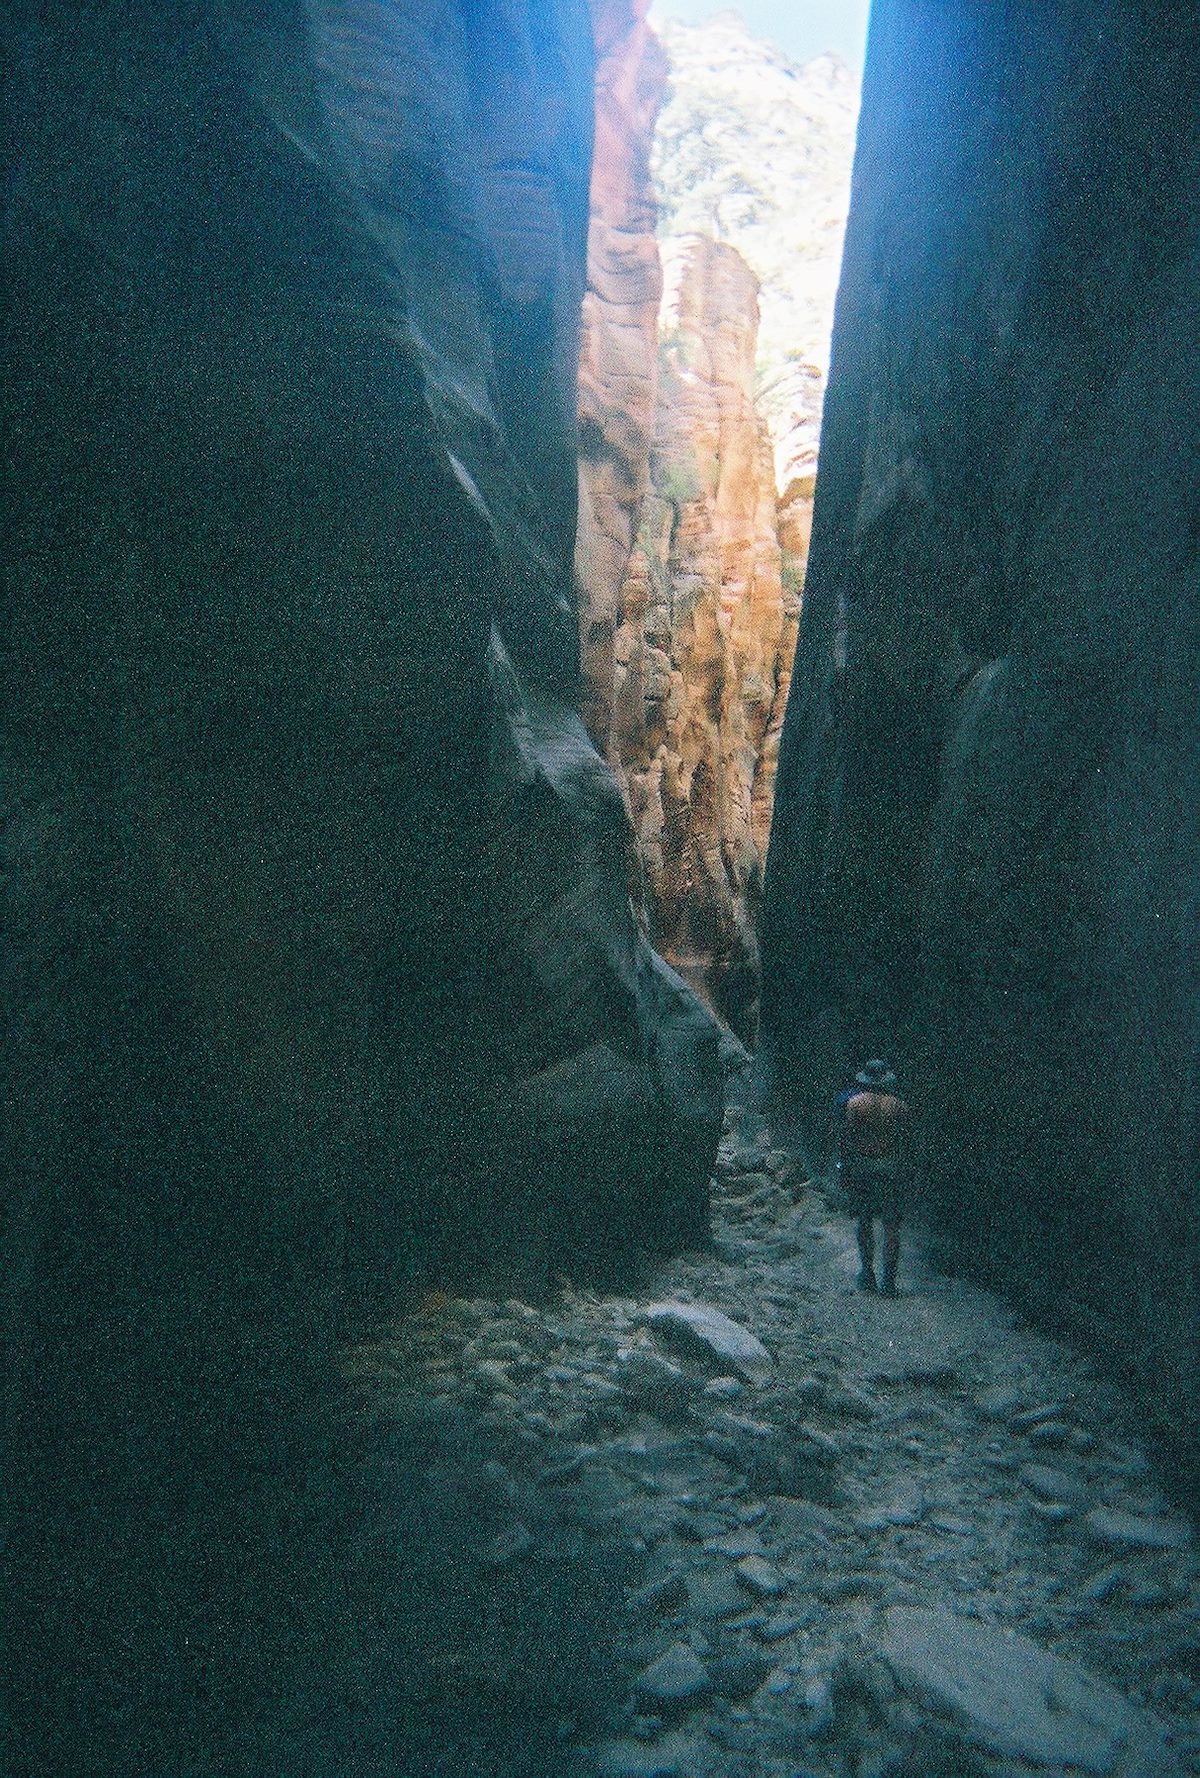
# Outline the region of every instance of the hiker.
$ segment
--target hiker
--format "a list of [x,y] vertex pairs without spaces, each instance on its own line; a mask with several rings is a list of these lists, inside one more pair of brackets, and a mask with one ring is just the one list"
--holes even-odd
[[890,1064],[879,1057],[865,1062],[852,1077],[849,1085],[838,1094],[833,1103],[830,1119],[830,1141],[832,1150],[834,1186],[844,1194],[847,1154],[845,1146],[846,1122],[846,1107],[850,1099],[861,1091],[864,1079],[877,1080],[891,1072]]
[[[855,1078],[854,1087],[845,1100],[841,1144],[843,1184],[851,1212],[857,1218],[857,1240],[861,1263],[858,1285],[863,1292],[895,1295],[899,1255],[899,1229],[903,1214],[903,1146],[909,1108],[898,1092],[897,1077],[884,1061],[877,1059],[865,1064]],[[876,1283],[874,1221],[882,1221],[884,1241],[881,1281]]]

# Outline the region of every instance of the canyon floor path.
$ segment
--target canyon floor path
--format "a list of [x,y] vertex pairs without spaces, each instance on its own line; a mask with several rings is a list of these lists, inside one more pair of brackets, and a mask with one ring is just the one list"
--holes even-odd
[[[406,1709],[448,1710],[476,1736],[479,1778],[546,1769],[616,1778],[1071,1778],[1080,1773],[1148,1778],[1200,1772],[1200,1564],[1189,1519],[1164,1494],[1129,1400],[1082,1353],[1034,1331],[994,1295],[934,1270],[910,1240],[895,1301],[859,1296],[852,1228],[815,1188],[789,1184],[789,1163],[764,1126],[743,1119],[718,1156],[712,1250],[669,1261],[633,1296],[563,1288],[550,1304],[437,1296],[351,1348],[347,1367],[384,1496],[406,1467],[439,1502],[426,1546],[431,1621],[409,1646]],[[525,1755],[495,1734],[495,1717],[551,1711],[560,1755]],[[384,1506],[360,1528],[366,1541],[389,1521]],[[599,1620],[613,1639],[602,1658],[595,1645]],[[730,1340],[723,1316],[752,1338]]]

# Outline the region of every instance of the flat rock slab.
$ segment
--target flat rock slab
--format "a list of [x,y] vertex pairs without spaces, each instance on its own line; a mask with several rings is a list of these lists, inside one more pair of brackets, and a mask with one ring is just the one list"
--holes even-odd
[[1177,1550],[1187,1547],[1193,1534],[1187,1521],[1144,1515],[1117,1509],[1097,1508],[1086,1516],[1085,1523],[1090,1534],[1099,1542],[1115,1548],[1138,1548],[1162,1550]]
[[1024,1636],[961,1617],[948,1610],[892,1606],[884,1613],[884,1632],[877,1649],[901,1688],[948,1720],[961,1737],[993,1757],[1024,1762],[1036,1772],[1093,1774],[1095,1778],[1176,1777],[1179,1772],[1157,1721],[1079,1665],[1050,1654]]
[[704,1664],[692,1649],[682,1644],[675,1644],[636,1677],[634,1691],[640,1701],[658,1707],[680,1706],[702,1697],[711,1689],[710,1675]]
[[644,1319],[665,1338],[685,1350],[719,1364],[725,1372],[734,1371],[752,1383],[766,1382],[774,1371],[774,1362],[768,1350],[757,1337],[718,1310],[707,1305],[669,1302],[650,1305],[644,1312]]
[[739,1614],[746,1609],[746,1596],[729,1567],[718,1569],[694,1571],[686,1576],[688,1606],[691,1616],[701,1621],[715,1621]]
[[1021,1465],[1018,1475],[1020,1479],[1037,1498],[1045,1502],[1059,1502],[1077,1507],[1085,1497],[1085,1489],[1081,1479],[1054,1467],[1035,1463]]
[[856,1517],[855,1524],[858,1530],[871,1533],[891,1528],[913,1526],[919,1523],[926,1510],[926,1501],[920,1488],[913,1484],[894,1489],[876,1506],[865,1510]]

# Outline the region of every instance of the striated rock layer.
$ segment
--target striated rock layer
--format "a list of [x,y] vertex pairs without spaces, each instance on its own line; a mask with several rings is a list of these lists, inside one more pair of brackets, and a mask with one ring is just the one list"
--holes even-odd
[[1200,51],[1169,10],[1143,0],[1056,0],[1030,10],[878,0],[874,15],[807,584],[768,871],[765,943],[770,1038],[782,1081],[794,1083],[814,1133],[844,1064],[865,1050],[894,1048],[921,1115],[925,1185],[943,1244],[1072,1315],[1134,1368],[1161,1422],[1197,1432],[1200,1244],[1195,1213],[1197,1002],[1196,466],[1200,371],[1194,347],[1200,136]]
[[743,1038],[754,1040],[758,998],[757,918],[778,748],[810,524],[820,397],[818,374],[806,406],[807,443],[791,452],[787,490],[778,513],[770,439],[755,407],[758,282],[736,250],[701,236],[667,239],[670,282],[664,301],[649,157],[667,69],[661,48],[640,17],[620,28],[597,0],[598,112],[580,375],[580,521],[575,564],[580,607],[585,721],[622,783],[637,845],[630,861],[630,891],[658,947]]
[[775,767],[795,637],[802,557],[781,553],[770,439],[753,403],[757,283],[736,250],[699,237],[681,247],[668,267],[652,477],[637,549],[622,589],[616,656],[613,743],[627,786],[656,944],[706,995],[739,1034],[752,1041],[756,1032],[758,987],[757,914],[771,813]]
[[[622,797],[577,716],[578,638],[570,582],[576,506],[576,386],[593,100],[589,15],[574,0],[484,8],[231,3],[187,16],[136,2],[73,16],[19,3],[3,21],[14,143],[3,216],[11,362],[3,379],[6,917],[4,1320],[8,1499],[18,1526],[21,1771],[192,1770],[179,1738],[214,1746],[254,1714],[245,1698],[295,1629],[324,1564],[258,1546],[256,1526],[303,1521],[259,1497],[301,1460],[300,1402],[317,1384],[335,1316],[406,1273],[543,1280],[551,1264],[609,1273],[637,1243],[660,1247],[701,1233],[721,1110],[715,1031],[699,1004],[644,943],[627,904]],[[240,1604],[249,1552],[297,1576],[262,1648]],[[246,1770],[301,1769],[295,1761],[242,1749]]]
[[598,748],[611,758],[614,651],[619,591],[636,537],[647,484],[656,390],[658,314],[663,282],[655,233],[656,205],[648,168],[654,125],[665,87],[666,63],[657,39],[644,20],[650,0],[591,0],[596,52],[596,126],[590,197],[586,288],[582,313],[579,372],[579,508],[575,571],[579,590],[584,720]]

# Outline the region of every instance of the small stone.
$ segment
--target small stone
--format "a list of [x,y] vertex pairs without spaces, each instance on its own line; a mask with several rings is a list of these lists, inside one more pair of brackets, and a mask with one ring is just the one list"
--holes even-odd
[[704,1386],[703,1392],[706,1396],[721,1400],[732,1400],[742,1393],[743,1385],[736,1377],[719,1376],[710,1379]]
[[497,1391],[510,1394],[515,1392],[514,1382],[505,1364],[498,1359],[490,1358],[479,1361],[476,1367],[476,1374],[481,1381]]
[[786,1694],[791,1688],[793,1683],[793,1676],[784,1669],[778,1667],[770,1673],[765,1683],[765,1689],[770,1695],[777,1696]]
[[1084,1523],[1095,1541],[1114,1547],[1177,1550],[1186,1548],[1191,1540],[1191,1528],[1186,1521],[1146,1516],[1119,1509],[1096,1508],[1087,1515]]
[[597,1748],[597,1771],[600,1778],[690,1778],[696,1767],[694,1744],[668,1735],[651,1748],[633,1739],[609,1740]]
[[1031,1445],[1053,1449],[1062,1449],[1074,1444],[1074,1429],[1064,1421],[1051,1420],[1035,1426],[1029,1433],[1029,1441]]
[[929,1522],[931,1527],[948,1534],[962,1536],[969,1535],[974,1528],[970,1520],[962,1516],[947,1512],[938,1512],[931,1515]]
[[685,1413],[695,1386],[681,1368],[655,1353],[633,1349],[619,1351],[617,1357],[617,1385],[625,1399],[636,1407],[673,1418]]
[[628,1596],[628,1607],[632,1615],[665,1615],[682,1606],[687,1597],[686,1580],[681,1572],[674,1571],[637,1589]]
[[895,1491],[875,1508],[869,1509],[856,1518],[856,1528],[864,1532],[876,1532],[892,1527],[911,1526],[919,1523],[926,1510],[926,1503],[922,1491],[914,1483]]
[[764,1555],[764,1546],[761,1536],[755,1531],[747,1529],[722,1534],[706,1540],[703,1546],[707,1552],[738,1559],[753,1555]]
[[1106,1602],[1122,1589],[1127,1579],[1126,1571],[1120,1567],[1109,1566],[1099,1572],[1080,1590],[1079,1599],[1087,1605],[1098,1605]]
[[740,1583],[756,1597],[764,1598],[775,1597],[786,1591],[786,1583],[777,1568],[761,1555],[748,1555],[736,1563],[735,1572]]
[[748,1416],[735,1414],[727,1410],[722,1410],[713,1416],[712,1429],[719,1434],[732,1439],[768,1439],[776,1433],[777,1429],[774,1425],[754,1419]]
[[711,1666],[712,1689],[719,1695],[736,1702],[751,1696],[765,1680],[771,1669],[772,1661],[756,1650],[750,1649],[720,1657]]
[[668,1707],[682,1705],[706,1695],[711,1688],[710,1676],[703,1662],[692,1649],[682,1644],[675,1644],[637,1676],[634,1682],[634,1692],[639,1699],[655,1705]]
[[841,1449],[836,1439],[826,1432],[809,1421],[803,1421],[796,1430],[795,1443],[806,1455],[815,1456],[826,1462],[835,1463],[840,1459]]
[[799,1615],[785,1612],[777,1613],[768,1619],[758,1628],[758,1633],[764,1641],[773,1642],[781,1640],[791,1635],[811,1622],[814,1614],[810,1611]]
[[1078,1479],[1060,1470],[1039,1464],[1023,1464],[1018,1472],[1020,1480],[1041,1501],[1079,1505],[1084,1495],[1084,1487]]
[[1154,1609],[1164,1607],[1172,1602],[1172,1594],[1169,1588],[1157,1581],[1149,1578],[1141,1578],[1134,1581],[1126,1590],[1125,1598],[1130,1606],[1143,1609]]
[[533,1546],[534,1539],[523,1524],[514,1524],[499,1533],[485,1548],[481,1559],[490,1566],[499,1567],[527,1553]]
[[688,1606],[691,1615],[698,1620],[712,1622],[736,1616],[745,1609],[746,1595],[727,1566],[714,1569],[703,1569],[689,1574],[686,1579]]
[[984,1418],[997,1422],[1008,1422],[1017,1410],[1020,1400],[1019,1393],[1009,1385],[992,1385],[978,1391],[974,1398],[975,1406]]
[[1073,1516],[1075,1508],[1060,1501],[1045,1501],[1035,1498],[1031,1503],[1031,1509],[1043,1522],[1054,1525],[1063,1524]]
[[1056,1420],[1063,1413],[1063,1404],[1056,1402],[1019,1411],[1011,1415],[1008,1422],[1011,1429],[1016,1432],[1028,1431],[1042,1423]]

